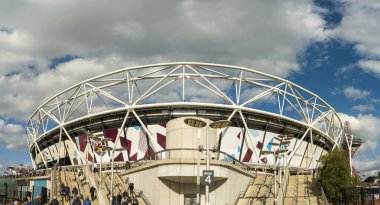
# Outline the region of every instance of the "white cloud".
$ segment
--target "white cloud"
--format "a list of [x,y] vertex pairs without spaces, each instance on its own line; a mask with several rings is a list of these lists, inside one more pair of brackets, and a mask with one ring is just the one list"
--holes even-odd
[[371,111],[375,111],[375,109],[374,105],[370,104],[359,104],[361,105],[356,105],[352,107],[352,109],[358,111],[362,112]]
[[354,49],[364,58],[358,61],[357,65],[364,71],[368,73],[373,74],[380,78],[380,61],[378,60],[380,57],[380,40],[379,42],[380,25],[379,21],[380,17],[380,2],[375,0],[348,1],[343,0],[343,17],[340,24],[333,32],[335,36],[350,42],[354,44]]
[[371,176],[376,176],[380,169],[380,163],[379,165],[380,157],[376,156],[376,157],[372,159],[360,160],[353,160],[353,163],[356,168],[359,168],[360,172],[366,176],[366,177]]
[[21,148],[25,148],[27,143],[26,142],[25,132],[24,128],[20,125],[11,123],[7,124],[5,121],[0,119],[0,143],[5,144],[8,149]]
[[[311,0],[278,1],[272,2],[242,1],[237,2],[223,1],[192,1],[178,2],[166,1],[145,3],[133,1],[110,2],[83,2],[69,1],[52,3],[47,1],[7,3],[0,8],[0,19],[9,24],[5,25],[21,34],[22,38],[16,38],[15,42],[25,47],[16,51],[15,56],[25,56],[42,64],[51,58],[68,54],[82,56],[102,57],[116,54],[123,57],[141,59],[150,59],[160,56],[171,61],[194,60],[250,66],[272,73],[284,76],[293,71],[298,71],[297,54],[303,51],[310,42],[324,40],[328,34],[324,29],[325,23],[319,14],[320,10]],[[169,13],[167,8],[171,8]]]
[[378,104],[380,104],[380,98],[374,98],[376,99],[371,99],[371,102]]
[[356,88],[350,86],[343,89],[343,93],[348,99],[355,100],[364,99],[372,94],[370,93],[372,92],[365,90],[363,90]]
[[339,37],[349,41],[355,44],[355,48],[360,54],[372,57],[380,56],[380,42],[378,38],[378,34],[380,33],[380,28],[378,19],[380,19],[380,2],[376,0],[362,0],[360,1],[345,1],[344,5],[343,14],[343,18],[340,24],[334,32]]
[[376,60],[360,60],[358,63],[358,64],[361,68],[363,70],[366,72],[373,74],[379,77],[380,77],[380,61]]
[[[182,2],[164,1],[157,2],[125,1],[112,2],[96,1],[69,1],[54,2],[42,0],[30,0],[28,1],[9,1],[1,3],[0,10],[0,80],[0,117],[25,121],[43,100],[62,90],[87,78],[127,66],[172,61],[194,61],[229,64],[250,67],[269,73],[284,77],[301,70],[297,60],[297,55],[305,50],[310,43],[325,40],[329,34],[325,29],[325,22],[320,15],[321,9],[315,6],[312,0],[270,1],[243,1],[233,2],[225,0],[211,2],[191,0]],[[68,55],[81,57],[59,65],[54,70],[48,69],[51,59]],[[194,98],[205,98],[201,91]],[[15,75],[6,77],[7,73],[16,73]],[[173,94],[171,98],[176,99],[177,95]],[[1,143],[13,143],[2,141]]]
[[338,76],[346,72],[353,70],[355,68],[356,64],[348,64],[350,65],[346,65],[340,68],[335,75]]
[[37,107],[40,104],[45,100],[55,94],[87,78],[103,73],[107,71],[107,67],[104,66],[104,62],[98,62],[94,60],[77,59],[60,65],[55,69],[43,72],[38,75],[24,74],[15,75],[8,77],[4,76],[0,77],[0,96],[3,96],[0,100],[0,116],[26,121],[29,116]]

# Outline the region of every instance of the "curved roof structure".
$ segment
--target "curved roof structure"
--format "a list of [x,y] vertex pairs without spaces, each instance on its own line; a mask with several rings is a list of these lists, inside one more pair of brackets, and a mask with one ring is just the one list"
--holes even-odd
[[[75,133],[79,133],[85,130],[98,130],[108,127],[121,127],[139,124],[145,129],[144,125],[164,123],[174,117],[185,116],[199,116],[214,120],[227,119],[232,121],[234,126],[247,128],[268,129],[276,133],[297,134],[301,140],[309,139],[327,149],[338,146],[343,132],[343,125],[334,109],[317,95],[296,84],[281,78],[248,68],[227,65],[187,62],[175,62],[132,67],[122,69],[89,79],[79,83],[53,96],[36,109],[31,116],[26,126],[26,132],[30,153],[39,152],[45,147],[55,143],[62,138],[68,138]],[[158,151],[159,147],[153,145],[153,150]]]

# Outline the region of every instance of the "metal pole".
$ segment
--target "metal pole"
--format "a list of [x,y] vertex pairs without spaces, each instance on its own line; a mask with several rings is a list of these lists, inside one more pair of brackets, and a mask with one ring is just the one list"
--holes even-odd
[[113,184],[114,170],[114,158],[112,155],[111,173],[112,177],[111,175],[111,191],[110,189],[111,192],[110,201],[112,204],[113,190]]
[[101,157],[100,164],[100,168],[99,177],[100,175],[99,179],[100,177],[99,181],[101,185],[102,181],[102,159],[103,155],[102,154],[104,153],[101,153],[100,159]]
[[200,205],[200,153],[199,149],[200,139],[200,130],[201,132],[200,128],[198,128],[197,145],[197,150],[198,148],[197,155],[197,188],[196,186],[197,196],[196,201],[197,205]]
[[[206,156],[207,154],[206,161],[206,170],[209,170],[210,169],[209,148],[209,137],[208,128],[209,130],[208,126],[209,126],[207,121],[206,124],[207,122],[206,129]],[[205,205],[209,205],[209,185],[206,184],[205,189],[205,193],[206,191],[205,196]]]
[[274,187],[274,205],[277,205],[277,201],[276,190],[277,181],[276,180],[276,157],[275,157],[274,172],[274,180],[275,178]]
[[8,190],[8,184],[6,183],[4,183],[5,189],[5,196],[4,205],[8,204],[7,203],[7,198],[8,192],[7,194]]

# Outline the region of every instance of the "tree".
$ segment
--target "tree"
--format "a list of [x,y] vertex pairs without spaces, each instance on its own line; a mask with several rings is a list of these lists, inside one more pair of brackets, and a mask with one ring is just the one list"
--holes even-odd
[[319,169],[320,177],[322,185],[325,191],[328,195],[331,201],[334,202],[341,198],[343,188],[346,188],[352,186],[354,181],[351,175],[350,170],[350,166],[345,154],[344,150],[338,149],[334,149],[326,155],[322,156],[320,160],[321,164],[318,169]]

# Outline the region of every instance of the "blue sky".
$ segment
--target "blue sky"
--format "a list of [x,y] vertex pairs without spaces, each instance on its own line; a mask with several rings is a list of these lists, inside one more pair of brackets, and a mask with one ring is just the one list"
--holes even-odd
[[350,120],[354,135],[363,138],[364,143],[357,156],[355,163],[362,173],[367,175],[374,174],[380,169],[379,145],[380,133],[380,95],[378,91],[380,80],[380,3],[376,0],[367,0],[355,1],[351,0],[321,1],[304,0],[274,1],[201,1],[191,0],[174,2],[170,1],[151,2],[139,1],[115,1],[111,3],[103,1],[66,1],[56,2],[45,0],[9,0],[0,2],[0,96],[0,169],[6,165],[29,162],[24,133],[24,125],[30,115],[44,99],[84,79],[127,66],[176,61],[192,61],[227,64],[253,68],[288,79],[317,94],[333,106],[344,120]]

